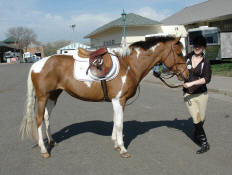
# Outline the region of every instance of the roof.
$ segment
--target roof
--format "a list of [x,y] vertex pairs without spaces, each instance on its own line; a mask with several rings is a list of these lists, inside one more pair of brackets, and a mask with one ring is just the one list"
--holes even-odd
[[185,8],[173,15],[161,21],[162,23],[170,25],[183,24],[189,24],[201,21],[207,21],[205,20],[215,19],[220,17],[224,17],[229,15],[232,16],[232,0],[209,0],[205,2],[190,6]]
[[64,47],[63,47],[58,50],[69,50],[78,49],[79,47],[84,48],[89,48],[91,47],[77,42],[75,43],[73,43]]
[[6,42],[0,41],[0,47],[1,47],[14,48],[12,49],[17,48],[15,46],[4,43]]
[[15,38],[11,36],[11,37],[8,38],[3,41],[5,43],[13,43],[17,40]]
[[[160,22],[156,21],[150,19],[133,13],[130,13],[126,15],[126,26],[146,26],[157,25],[161,24]],[[98,28],[83,38],[90,38],[90,37],[106,30],[115,27],[123,27],[123,21],[121,16],[120,18],[119,18],[108,23]]]

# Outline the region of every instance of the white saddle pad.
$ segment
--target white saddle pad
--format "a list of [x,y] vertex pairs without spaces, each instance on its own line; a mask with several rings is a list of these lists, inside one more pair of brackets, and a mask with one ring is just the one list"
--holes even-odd
[[89,70],[87,75],[86,72],[88,68],[89,64],[89,59],[87,58],[81,58],[77,55],[75,55],[74,58],[75,59],[74,66],[74,78],[80,81],[99,81],[104,80],[108,81],[113,79],[118,75],[120,67],[120,65],[117,57],[113,55],[111,55],[112,60],[112,64],[113,64],[108,74],[103,78],[99,78],[90,73],[92,72],[90,71]]

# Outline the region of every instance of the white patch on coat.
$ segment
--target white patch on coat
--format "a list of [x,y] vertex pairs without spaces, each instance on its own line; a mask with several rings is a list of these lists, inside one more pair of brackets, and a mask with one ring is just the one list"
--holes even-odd
[[84,82],[90,89],[92,82],[91,81],[84,81]]
[[38,61],[32,65],[32,71],[35,73],[40,73],[42,69],[46,62],[50,57],[46,57]]
[[122,90],[125,83],[126,82],[127,74],[130,69],[129,65],[126,72],[126,73],[123,77],[122,75],[121,81],[122,79],[122,84],[121,89],[116,96],[116,98],[120,98],[121,96]]
[[156,45],[150,48],[154,53],[155,49],[160,45],[158,44],[156,44]]
[[137,53],[137,60],[139,57],[140,53],[140,49],[139,48],[135,48],[135,50]]

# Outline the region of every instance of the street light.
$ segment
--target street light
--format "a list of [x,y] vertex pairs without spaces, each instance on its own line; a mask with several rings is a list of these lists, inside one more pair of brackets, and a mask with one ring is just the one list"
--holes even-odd
[[74,38],[75,36],[74,32],[75,30],[76,24],[72,24],[70,27],[72,28],[73,36],[72,35],[73,39],[72,37],[73,46],[71,47],[75,48],[75,42]]
[[125,47],[126,45],[126,15],[127,15],[124,10],[123,8],[123,13],[121,14],[123,22],[123,34],[124,40],[123,43]]

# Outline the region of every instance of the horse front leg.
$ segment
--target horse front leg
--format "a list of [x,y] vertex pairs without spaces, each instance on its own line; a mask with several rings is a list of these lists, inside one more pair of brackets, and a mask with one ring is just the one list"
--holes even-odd
[[114,121],[112,133],[112,137],[111,137],[114,143],[114,148],[116,151],[120,151],[120,148],[117,141],[116,124],[115,126],[116,119],[116,115],[114,111],[113,123]]
[[125,100],[117,98],[113,99],[112,100],[113,107],[114,113],[114,123],[112,135],[112,139],[115,143],[115,148],[116,150],[120,150],[120,153],[121,157],[125,158],[129,158],[130,156],[130,154],[129,154],[124,146],[123,137],[123,113],[125,104]]

